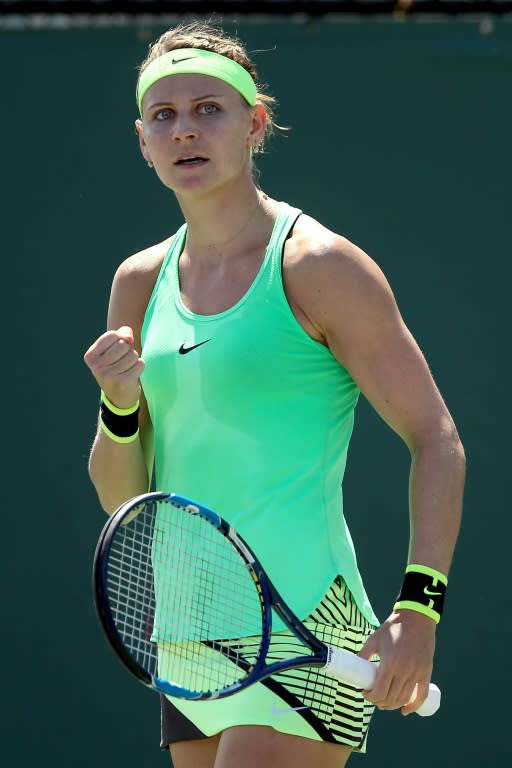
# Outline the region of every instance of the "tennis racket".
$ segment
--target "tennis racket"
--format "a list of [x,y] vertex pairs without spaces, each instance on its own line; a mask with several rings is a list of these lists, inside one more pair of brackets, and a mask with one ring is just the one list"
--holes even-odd
[[[376,664],[324,643],[308,630],[283,601],[250,548],[228,523],[211,510],[194,501],[172,493],[153,492],[133,498],[121,506],[104,525],[96,549],[93,568],[93,590],[98,616],[112,648],[127,668],[144,684],[160,693],[189,700],[206,700],[229,696],[267,677],[287,669],[310,666],[322,668],[325,673],[361,689],[371,689],[376,676]],[[268,663],[266,659],[272,632],[280,631],[279,627],[292,632],[304,645],[304,655]],[[427,699],[416,712],[422,716],[434,714],[440,704],[440,690],[432,683]]]

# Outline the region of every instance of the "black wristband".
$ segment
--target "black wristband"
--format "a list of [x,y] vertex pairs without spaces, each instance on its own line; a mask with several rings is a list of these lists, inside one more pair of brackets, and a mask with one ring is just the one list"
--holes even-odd
[[405,609],[414,610],[428,616],[438,623],[443,612],[447,581],[447,577],[440,572],[427,566],[412,564],[407,567],[402,587],[394,607],[396,610]]
[[139,404],[138,400],[132,407],[125,409],[121,409],[114,406],[103,393],[101,393],[100,414],[100,424],[104,432],[113,440],[120,443],[126,443],[134,441],[137,437],[138,433],[138,424]]

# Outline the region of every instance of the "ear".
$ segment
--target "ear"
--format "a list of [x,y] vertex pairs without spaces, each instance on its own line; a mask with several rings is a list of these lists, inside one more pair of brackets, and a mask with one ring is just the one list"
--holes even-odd
[[264,139],[267,122],[267,114],[264,104],[258,103],[253,107],[253,111],[248,138],[248,145],[253,148],[258,146]]
[[143,131],[143,125],[141,119],[135,119],[135,130],[138,136],[139,142],[140,151],[146,162],[151,163],[151,158],[144,138]]

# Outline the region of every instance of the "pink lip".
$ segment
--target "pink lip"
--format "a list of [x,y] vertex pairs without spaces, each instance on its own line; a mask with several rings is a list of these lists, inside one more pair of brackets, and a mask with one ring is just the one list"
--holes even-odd
[[198,155],[195,159],[192,159],[192,156],[188,155],[190,156],[185,156],[177,159],[174,163],[175,166],[184,167],[193,167],[204,163],[208,161],[208,158],[203,157]]

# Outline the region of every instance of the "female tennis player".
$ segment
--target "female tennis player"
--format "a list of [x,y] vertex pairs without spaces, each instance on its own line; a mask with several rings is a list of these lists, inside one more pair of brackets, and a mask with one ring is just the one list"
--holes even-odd
[[[162,748],[169,748],[175,768],[311,768],[342,768],[353,751],[365,751],[372,709],[415,711],[424,700],[432,672],[436,630],[460,524],[465,466],[463,447],[423,355],[403,321],[389,285],[378,266],[361,249],[292,205],[272,199],[255,183],[253,158],[274,128],[273,101],[258,82],[256,70],[241,42],[211,24],[195,23],[172,28],[159,38],[142,64],[136,92],[140,115],[135,124],[143,158],[176,197],[185,222],[176,233],[125,260],[114,275],[106,331],[89,348],[84,357],[101,391],[100,417],[89,463],[90,475],[106,513],[153,485],[199,500],[226,518],[250,544],[285,601],[326,642],[381,661],[373,690],[361,691],[336,682],[318,670],[291,670],[220,701],[192,702],[162,698]],[[377,620],[365,591],[342,506],[341,485],[360,391],[410,449],[410,542],[401,593],[382,624]],[[319,133],[310,140],[321,157],[336,136],[319,115]],[[293,652],[287,637],[277,634],[271,652],[277,658]]]

